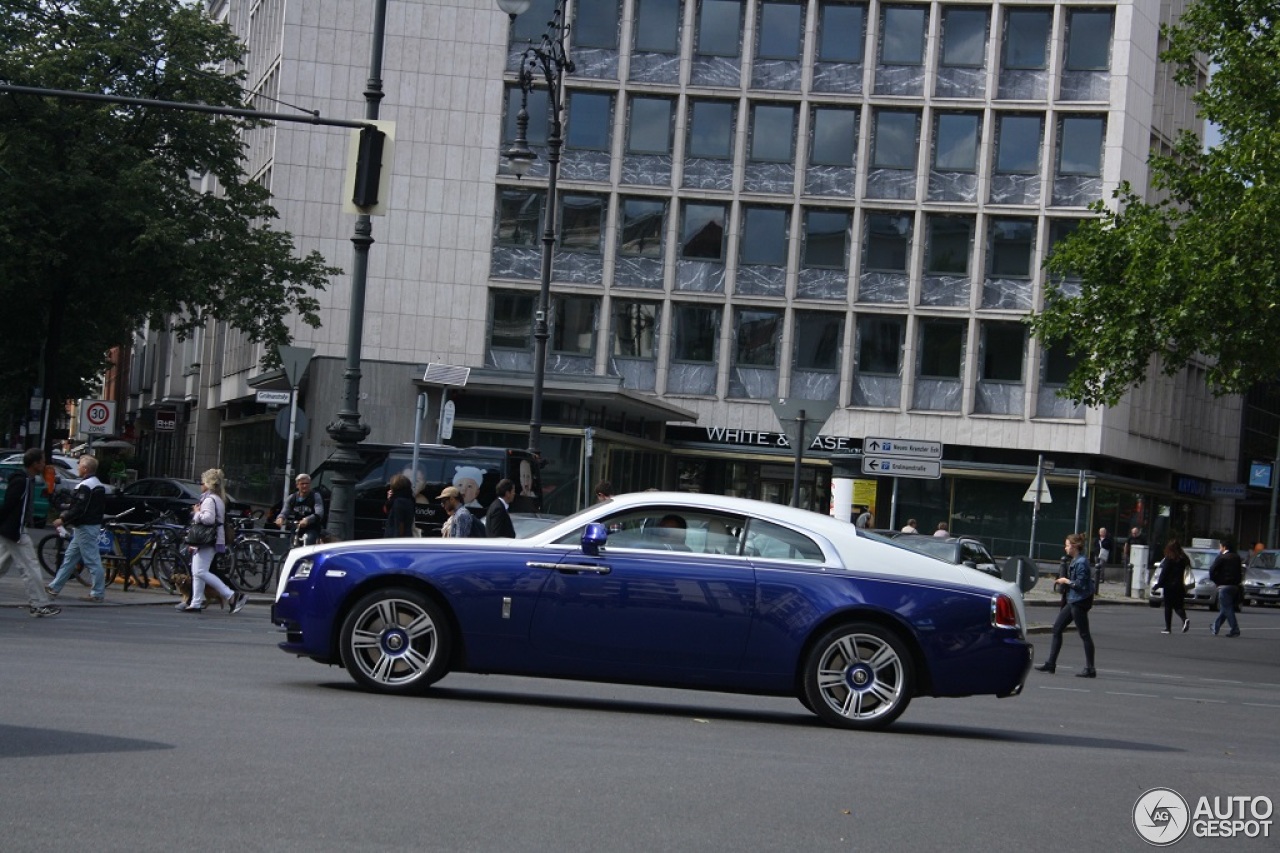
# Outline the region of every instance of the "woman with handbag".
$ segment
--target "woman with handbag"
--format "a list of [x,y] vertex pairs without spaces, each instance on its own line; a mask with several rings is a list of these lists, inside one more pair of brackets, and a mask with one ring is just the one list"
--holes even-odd
[[206,586],[212,587],[226,602],[232,613],[240,612],[248,597],[243,593],[233,591],[211,571],[216,554],[225,552],[225,512],[226,498],[223,472],[219,469],[208,469],[201,475],[202,491],[200,502],[193,507],[193,519],[186,536],[186,543],[191,550],[192,590],[190,603],[182,608],[183,612],[198,613],[204,609],[204,592]]

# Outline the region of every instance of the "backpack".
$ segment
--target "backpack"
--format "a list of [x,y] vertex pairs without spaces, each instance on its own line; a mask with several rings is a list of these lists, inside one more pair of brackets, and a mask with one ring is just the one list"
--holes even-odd
[[[471,513],[472,521],[469,538],[487,538],[487,533],[483,519]],[[461,508],[459,511],[470,511]]]

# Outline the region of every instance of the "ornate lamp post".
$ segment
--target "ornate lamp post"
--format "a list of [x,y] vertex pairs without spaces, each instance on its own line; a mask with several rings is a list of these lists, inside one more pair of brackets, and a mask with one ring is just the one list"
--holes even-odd
[[[558,0],[554,14],[539,44],[529,46],[522,55],[518,75],[522,95],[521,108],[517,116],[517,139],[505,153],[510,168],[519,178],[526,174],[537,157],[527,143],[528,114],[527,107],[528,96],[535,83],[535,74],[540,74],[548,89],[548,134],[547,138],[548,184],[542,248],[540,290],[534,318],[534,380],[529,435],[529,451],[540,456],[543,400],[547,351],[549,296],[556,231],[558,173],[563,143],[563,76],[575,70],[564,43],[570,27],[564,19],[564,0]],[[497,0],[498,5],[513,21],[530,7],[532,0]]]

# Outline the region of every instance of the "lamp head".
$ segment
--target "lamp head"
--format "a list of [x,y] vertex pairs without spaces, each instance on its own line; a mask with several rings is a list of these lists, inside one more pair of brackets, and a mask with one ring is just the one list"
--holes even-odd
[[497,4],[502,11],[509,15],[512,19],[528,10],[532,4],[532,0],[497,0]]

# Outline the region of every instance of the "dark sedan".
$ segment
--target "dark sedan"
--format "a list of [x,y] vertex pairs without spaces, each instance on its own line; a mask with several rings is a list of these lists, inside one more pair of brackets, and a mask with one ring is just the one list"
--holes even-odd
[[[171,512],[176,520],[184,523],[190,518],[192,506],[200,500],[201,485],[193,481],[175,478],[156,477],[140,479],[121,488],[106,496],[106,514],[117,515],[133,509],[123,521],[134,523],[150,521],[165,512]],[[252,510],[249,504],[237,501],[228,495],[227,511],[228,520],[251,517]]]
[[829,725],[861,729],[882,727],[899,716],[914,696],[1017,695],[1033,660],[1021,597],[1016,586],[855,532],[845,521],[789,507],[736,498],[684,493],[643,492],[615,497],[522,539],[401,539],[340,543],[292,550],[282,572],[271,617],[284,631],[283,652],[344,667],[359,686],[381,693],[420,693],[452,671],[576,679],[795,697]]

